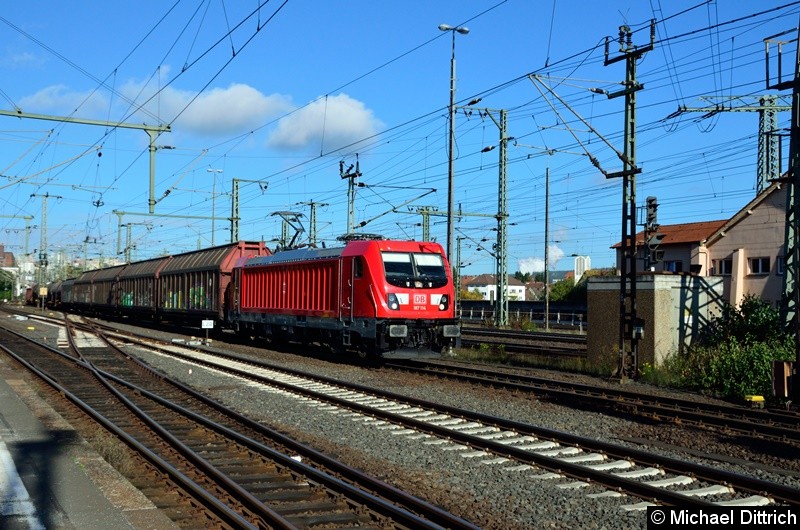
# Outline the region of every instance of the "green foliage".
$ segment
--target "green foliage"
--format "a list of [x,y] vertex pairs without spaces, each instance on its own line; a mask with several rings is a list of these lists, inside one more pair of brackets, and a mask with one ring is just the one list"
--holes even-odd
[[728,304],[723,307],[722,315],[711,322],[704,332],[702,339],[703,344],[712,345],[724,342],[727,338],[732,337],[742,342],[763,341],[775,340],[783,335],[779,311],[755,295],[747,294],[738,307]]
[[532,280],[532,274],[528,272],[527,273],[523,273],[520,271],[516,271],[514,274],[514,278],[515,278],[523,283],[527,283],[526,284]]
[[767,396],[771,395],[771,378],[773,361],[792,359],[794,346],[793,338],[789,337],[760,342],[743,342],[732,336],[724,341],[714,346],[702,346],[693,348],[685,355],[671,357],[664,364],[659,371],[645,366],[642,371],[643,379],[665,386],[685,388],[717,394],[725,397],[738,398],[751,394]]
[[509,320],[509,327],[514,330],[533,331],[537,329],[537,325],[526,317],[518,317],[512,316]]
[[641,367],[640,374],[642,379],[658,385],[692,389],[732,398],[741,398],[748,394],[771,396],[771,381],[773,361],[794,359],[794,338],[782,331],[779,311],[757,297],[748,294],[738,307],[729,305],[724,308],[720,317],[713,320],[707,328],[699,345],[691,348],[685,354],[670,356],[659,369],[647,364]]
[[460,296],[461,300],[483,300],[483,295],[476,289],[472,291],[463,288],[460,292]]
[[573,278],[564,278],[566,279],[553,283],[550,287],[549,300],[554,301],[582,303],[586,303],[587,299],[587,282],[582,279],[576,286]]
[[4,299],[11,299],[14,286],[14,277],[9,271],[0,270],[0,301]]
[[550,301],[565,301],[569,299],[570,293],[574,287],[574,280],[570,278],[571,279],[566,279],[556,282],[550,286],[549,295]]

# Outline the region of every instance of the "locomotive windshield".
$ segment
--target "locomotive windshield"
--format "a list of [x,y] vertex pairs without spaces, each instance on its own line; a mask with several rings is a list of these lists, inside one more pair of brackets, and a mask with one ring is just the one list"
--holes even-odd
[[415,253],[383,252],[382,254],[387,283],[400,287],[431,288],[438,288],[447,285],[448,281],[446,272],[441,255],[429,253]]

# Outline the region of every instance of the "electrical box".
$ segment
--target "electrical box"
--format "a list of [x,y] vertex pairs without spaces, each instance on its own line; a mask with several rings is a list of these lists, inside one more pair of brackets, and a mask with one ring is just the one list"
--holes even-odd
[[792,380],[793,362],[791,361],[773,361],[772,385],[773,389],[773,394],[775,397],[786,398],[790,397]]

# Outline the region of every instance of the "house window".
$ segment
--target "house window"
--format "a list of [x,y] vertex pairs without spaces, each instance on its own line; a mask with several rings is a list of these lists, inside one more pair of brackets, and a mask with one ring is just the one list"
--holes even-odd
[[783,275],[785,272],[786,265],[785,256],[779,256],[777,259],[777,272],[776,270],[777,275]]
[[756,258],[749,258],[749,274],[754,275],[765,275],[769,274],[770,270],[770,258],[766,257],[758,257]]
[[714,275],[723,276],[730,276],[732,273],[732,266],[733,262],[732,259],[724,259],[722,260],[713,260]]
[[680,273],[678,272],[683,272],[683,262],[678,260],[678,261],[672,260],[674,261],[664,261],[663,265],[664,271],[673,272]]

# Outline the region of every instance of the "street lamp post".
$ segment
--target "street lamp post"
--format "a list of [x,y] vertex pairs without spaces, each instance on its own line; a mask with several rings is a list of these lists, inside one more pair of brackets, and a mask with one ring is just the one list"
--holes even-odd
[[458,33],[465,35],[469,33],[469,29],[463,26],[455,27],[445,24],[441,24],[437,27],[442,31],[450,31],[452,35],[452,42],[450,82],[449,117],[448,176],[448,196],[447,219],[447,257],[451,262],[451,267],[452,265],[454,238],[454,160],[455,136],[454,126],[455,110],[455,82],[456,76],[455,41],[455,34]]
[[206,172],[213,173],[214,178],[212,190],[212,220],[211,235],[211,247],[215,246],[215,223],[216,215],[215,210],[216,188],[216,177],[218,173],[222,173],[224,171],[221,169],[216,169],[208,168]]

